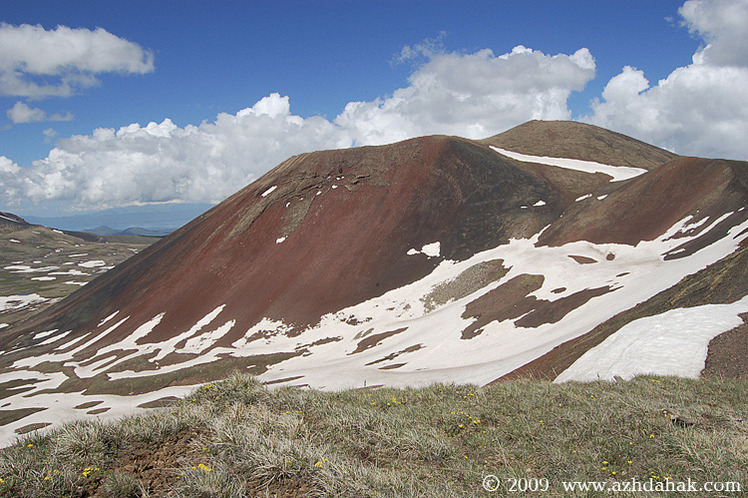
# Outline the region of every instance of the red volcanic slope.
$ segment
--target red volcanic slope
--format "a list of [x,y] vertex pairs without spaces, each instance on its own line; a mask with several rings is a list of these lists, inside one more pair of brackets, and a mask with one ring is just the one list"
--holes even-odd
[[[217,307],[226,304],[222,314],[236,320],[236,326],[216,344],[226,347],[265,317],[292,325],[292,334],[318,322],[321,317],[425,277],[444,259],[461,260],[515,238],[527,238],[549,225],[540,238],[540,244],[559,245],[577,240],[632,244],[653,239],[686,215],[696,213],[696,218],[734,212],[723,224],[732,226],[745,220],[746,170],[744,163],[679,157],[598,128],[566,124],[575,131],[565,147],[589,148],[598,162],[607,150],[624,155],[627,145],[651,172],[627,181],[609,183],[607,176],[515,161],[493,151],[485,143],[503,143],[500,136],[481,142],[442,136],[419,138],[387,146],[316,152],[293,157],[197,219],[101,277],[22,326],[1,332],[0,343],[7,347],[27,344],[32,332],[51,329],[70,330],[72,338],[93,330],[101,320],[115,312],[131,319],[101,340],[111,344],[124,339],[155,316],[164,313],[164,319],[139,343],[165,340],[184,332]],[[440,257],[407,256],[408,250],[436,241],[441,243]],[[684,256],[693,253],[715,236],[713,231],[691,242]],[[607,195],[605,202],[575,202],[580,195],[590,192]],[[551,125],[557,146],[561,142],[558,122]],[[541,209],[523,209],[541,200],[545,203]],[[594,130],[585,140],[584,130]]]
[[132,328],[122,327],[111,341],[126,337],[140,324],[165,311],[167,318],[154,329],[153,338],[161,339],[186,330],[218,305],[227,304],[227,312],[237,319],[236,330],[245,330],[266,316],[302,326],[315,323],[322,314],[337,310],[423,277],[435,267],[439,260],[405,255],[409,249],[440,239],[443,258],[463,258],[514,237],[528,236],[559,216],[562,202],[555,203],[540,216],[518,209],[527,199],[562,198],[552,183],[487,148],[460,138],[426,137],[389,146],[318,152],[294,157],[199,218],[88,285],[30,324],[27,329],[44,327],[85,331],[115,311],[131,316]]

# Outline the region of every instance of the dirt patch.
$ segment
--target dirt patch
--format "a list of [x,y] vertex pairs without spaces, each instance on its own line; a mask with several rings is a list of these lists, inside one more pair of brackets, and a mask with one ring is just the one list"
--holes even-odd
[[528,328],[533,328],[548,323],[556,323],[573,310],[583,305],[593,298],[607,293],[611,291],[609,286],[590,289],[585,289],[568,296],[559,299],[555,301],[538,300],[534,310],[514,323],[518,326]]
[[391,331],[383,332],[378,334],[374,334],[361,340],[357,345],[356,349],[352,352],[347,354],[351,355],[362,352],[375,346],[382,342],[385,339],[394,335],[404,332],[408,327],[404,327]]
[[705,367],[701,374],[704,376],[736,379],[741,378],[748,378],[748,324],[748,313],[741,315],[745,323],[712,339],[709,344]]
[[[162,441],[155,443],[148,441],[137,440],[119,449],[113,458],[111,466],[106,473],[115,472],[128,474],[138,479],[145,489],[154,496],[170,496],[169,492],[180,476],[180,467],[196,466],[200,464],[209,464],[208,455],[195,449],[200,438],[200,432],[189,430],[185,430],[169,436]],[[90,496],[103,498],[107,496],[103,488],[101,477],[93,477],[86,483],[85,490]]]
[[537,298],[528,295],[542,286],[544,279],[543,275],[522,274],[510,280],[468,304],[461,318],[476,318],[477,320],[462,331],[461,339],[470,339],[480,334],[485,326],[493,321],[500,321],[517,318],[532,310],[537,302]]
[[378,368],[381,370],[387,370],[396,369],[401,367],[407,364],[408,363],[398,363],[396,364],[388,365],[380,367]]
[[48,426],[53,424],[49,422],[43,422],[41,423],[36,423],[28,424],[22,427],[16,429],[14,432],[18,434],[25,434],[34,431],[42,429]]
[[590,264],[597,263],[597,260],[594,259],[589,257],[578,255],[569,255],[568,257],[580,264]]
[[169,406],[181,400],[179,398],[172,396],[166,396],[159,399],[139,404],[137,408],[143,408],[147,409],[154,408],[159,408]]
[[9,424],[16,421],[24,418],[35,413],[46,410],[46,408],[23,408],[25,409],[7,410],[0,410],[0,426]]
[[82,410],[92,408],[97,405],[98,405],[104,402],[100,400],[99,401],[95,401],[85,402],[78,405],[74,406],[74,409],[78,409]]
[[373,361],[366,364],[366,366],[372,365],[386,361],[389,361],[401,355],[401,354],[405,354],[419,350],[424,346],[421,344],[415,344],[404,349],[400,351],[391,353],[384,357]]

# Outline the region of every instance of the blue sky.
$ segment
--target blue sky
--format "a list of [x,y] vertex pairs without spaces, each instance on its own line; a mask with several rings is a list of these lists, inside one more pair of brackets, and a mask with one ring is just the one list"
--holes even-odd
[[[525,2],[363,1],[327,2],[297,1],[251,2],[227,1],[139,2],[34,2],[4,1],[0,20],[0,194],[0,210],[50,215],[153,203],[218,201],[292,154],[320,148],[382,143],[425,133],[452,133],[466,136],[491,135],[532,118],[585,120],[685,154],[746,159],[739,138],[748,134],[748,116],[735,110],[745,97],[729,94],[729,88],[746,83],[747,0],[645,1],[545,1]],[[64,68],[53,68],[38,42],[60,26],[69,29],[56,37],[91,44]],[[71,81],[69,96],[30,94],[22,86],[47,84],[59,94],[62,81]],[[726,135],[705,137],[697,128],[706,119],[726,122]],[[700,109],[680,114],[683,104],[713,88],[715,96]],[[117,45],[119,52],[98,54],[97,65],[84,59]],[[144,171],[154,172],[151,184],[139,184]],[[157,156],[151,163],[135,164],[146,154]],[[137,122],[140,129],[117,131]],[[462,74],[479,83],[457,81]],[[24,24],[38,27],[36,31],[19,29]],[[14,74],[13,86],[1,80]],[[151,121],[160,127],[143,131]],[[47,73],[32,72],[34,63]]]

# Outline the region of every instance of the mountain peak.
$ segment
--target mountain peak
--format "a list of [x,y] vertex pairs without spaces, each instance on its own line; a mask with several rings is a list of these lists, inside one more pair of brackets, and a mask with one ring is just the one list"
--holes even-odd
[[520,153],[541,156],[570,158],[620,166],[629,166],[651,170],[678,156],[670,152],[648,144],[622,134],[592,125],[573,121],[547,121],[533,120],[517,126],[505,132],[483,140],[481,142]]

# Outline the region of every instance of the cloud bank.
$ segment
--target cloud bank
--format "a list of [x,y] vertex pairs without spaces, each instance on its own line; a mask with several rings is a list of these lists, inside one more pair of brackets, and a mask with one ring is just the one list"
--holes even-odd
[[678,153],[711,157],[725,157],[744,160],[748,159],[748,149],[744,146],[748,132],[748,28],[748,0],[689,0],[679,10],[683,23],[693,35],[701,38],[705,44],[693,55],[693,63],[685,67],[676,68],[669,76],[653,85],[647,80],[643,71],[627,66],[605,86],[601,99],[592,103],[592,113],[581,120],[614,130],[673,150]]
[[[322,117],[303,118],[291,113],[289,98],[275,93],[234,114],[220,113],[214,122],[178,127],[169,119],[143,126],[132,124],[118,129],[95,129],[91,135],[80,135],[60,140],[45,159],[34,162],[30,168],[19,168],[15,165],[0,169],[0,185],[4,186],[6,203],[62,201],[79,210],[96,209],[133,204],[177,201],[192,202],[217,202],[238,190],[290,156],[314,150],[386,143],[424,134],[444,133],[480,138],[532,119],[568,119],[572,115],[565,102],[572,91],[579,90],[595,75],[595,64],[588,50],[583,48],[571,55],[549,55],[519,46],[509,53],[496,56],[489,50],[466,54],[430,52],[426,62],[414,70],[407,87],[397,90],[391,96],[371,102],[351,102],[332,122]],[[19,104],[17,119],[40,120],[44,113]]]
[[93,30],[60,26],[53,30],[46,30],[41,26],[24,25],[16,26],[0,22],[0,94],[37,99],[54,96],[63,97],[72,95],[78,91],[98,84],[97,74],[110,72],[140,74],[148,73],[154,69],[153,54],[134,43],[118,37],[101,28]]
[[[404,48],[399,59],[425,61],[414,67],[406,86],[371,102],[350,102],[334,120],[317,117],[305,118],[292,114],[288,97],[274,93],[235,114],[220,113],[213,122],[178,127],[168,118],[159,123],[133,124],[117,129],[100,128],[89,134],[59,140],[47,157],[24,169],[0,155],[0,195],[8,207],[25,202],[54,202],[86,210],[143,203],[182,202],[217,202],[232,194],[290,156],[312,150],[387,143],[416,136],[440,133],[481,139],[531,119],[571,119],[567,98],[595,77],[595,62],[587,47],[570,54],[550,55],[521,46],[498,56],[488,49],[470,53],[446,53],[435,41]],[[607,83],[600,98],[591,103],[591,112],[580,120],[618,131],[683,154],[747,159],[748,115],[748,37],[748,0],[689,0],[679,9],[683,26],[704,42],[688,66],[677,68],[666,78],[653,84],[636,66],[626,66]],[[25,79],[25,75],[46,73],[59,76],[62,81],[48,92],[62,93],[72,88],[65,77],[109,70],[142,73],[153,69],[153,55],[104,31],[57,29],[54,36],[79,36],[88,43],[111,43],[116,56],[102,56],[89,61],[81,56],[63,64],[44,54],[20,64],[4,47],[0,53],[0,91],[8,91],[3,78],[14,80],[21,93],[44,95],[46,90]],[[17,103],[11,117],[14,121],[50,119],[41,110]],[[42,39],[51,35],[37,27],[25,26]],[[4,24],[0,28],[0,47],[4,46],[2,37],[14,32]]]

